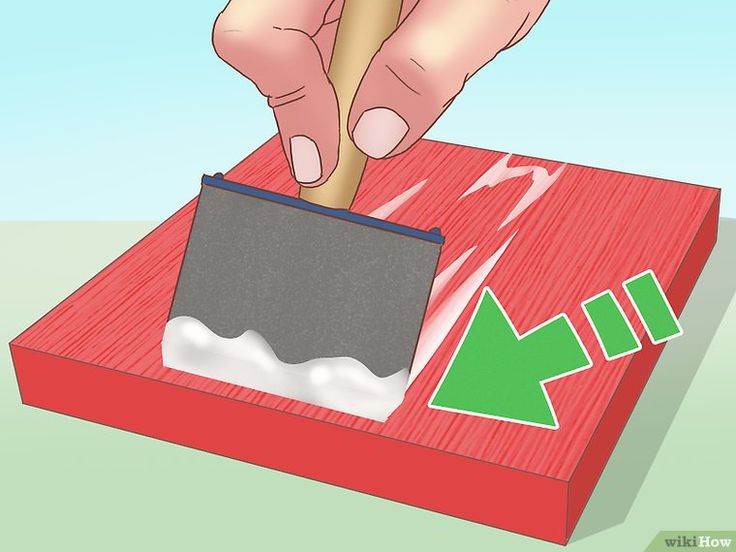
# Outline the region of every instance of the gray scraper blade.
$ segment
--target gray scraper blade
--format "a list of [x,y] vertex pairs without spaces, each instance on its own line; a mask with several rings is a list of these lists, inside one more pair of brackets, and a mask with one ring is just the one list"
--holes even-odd
[[202,187],[169,318],[184,316],[195,318],[221,337],[235,337],[254,329],[268,342],[281,361],[293,364],[326,357],[351,357],[360,361],[377,376],[386,377],[411,366],[443,239],[438,230],[424,231],[353,213],[314,205],[303,200],[228,181],[220,175],[203,177]]

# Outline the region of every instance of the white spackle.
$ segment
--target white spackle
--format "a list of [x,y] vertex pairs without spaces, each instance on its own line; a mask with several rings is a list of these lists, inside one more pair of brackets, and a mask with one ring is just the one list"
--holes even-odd
[[162,345],[163,363],[166,367],[286,397],[383,422],[402,403],[407,386],[409,373],[408,367],[390,376],[382,378],[375,375],[359,361],[350,357],[319,358],[296,364],[291,364],[280,361],[266,340],[255,330],[247,330],[240,337],[224,338],[217,335],[201,322],[193,317],[182,316],[171,319],[166,325]]

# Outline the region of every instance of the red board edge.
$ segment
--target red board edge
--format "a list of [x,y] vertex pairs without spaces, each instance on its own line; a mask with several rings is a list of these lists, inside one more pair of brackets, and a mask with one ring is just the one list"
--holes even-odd
[[567,482],[469,458],[235,400],[10,344],[23,404],[37,407],[217,454],[460,518],[562,544],[566,543]]
[[[617,388],[575,469],[569,483],[569,490],[566,541],[570,538],[579,519],[607,462],[649,378],[666,343],[658,345],[645,341],[642,345],[642,350],[634,356]],[[716,242],[718,229],[720,194],[719,190],[688,250],[684,259],[669,287],[665,292],[675,314],[679,317]]]

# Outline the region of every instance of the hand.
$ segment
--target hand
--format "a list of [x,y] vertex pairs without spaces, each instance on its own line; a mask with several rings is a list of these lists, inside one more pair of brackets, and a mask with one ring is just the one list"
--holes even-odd
[[[397,29],[384,43],[373,59],[354,98],[348,122],[348,130],[356,146],[371,158],[389,157],[405,151],[427,131],[462,89],[468,79],[501,51],[515,44],[525,36],[540,16],[549,0],[404,0]],[[231,0],[216,20],[213,32],[213,44],[218,56],[254,83],[273,109],[285,153],[295,179],[303,185],[316,186],[324,182],[336,167],[339,140],[338,111],[335,94],[326,74],[342,7],[342,0]]]

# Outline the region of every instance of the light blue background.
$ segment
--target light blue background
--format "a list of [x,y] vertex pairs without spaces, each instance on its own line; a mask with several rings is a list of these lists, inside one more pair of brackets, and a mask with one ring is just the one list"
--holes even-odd
[[[0,161],[1,175],[0,219],[162,219],[197,193],[200,173],[228,169],[276,131],[270,112],[253,86],[217,59],[210,46],[211,23],[226,0],[97,2],[42,0],[4,3],[0,15]],[[477,75],[429,135],[433,138],[525,154],[723,187],[722,215],[736,217],[736,156],[734,150],[736,55],[736,3],[727,0],[703,2],[553,0],[532,34]]]

